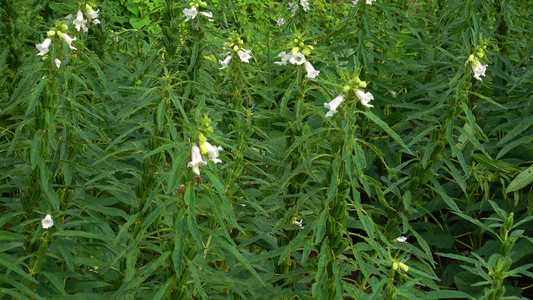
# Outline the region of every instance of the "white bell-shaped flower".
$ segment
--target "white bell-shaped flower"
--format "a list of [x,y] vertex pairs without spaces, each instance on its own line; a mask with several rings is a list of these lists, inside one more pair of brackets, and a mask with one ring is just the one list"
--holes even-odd
[[87,25],[86,27],[87,22],[88,21],[83,18],[83,13],[79,10],[77,13],[77,17],[74,21],[73,19],[73,24],[74,24],[77,31],[83,30],[83,32],[87,32],[88,30]]
[[241,61],[247,63],[249,63],[249,58],[250,60],[251,56],[250,54],[252,50],[240,49],[237,52]]
[[289,61],[291,64],[295,64],[300,65],[306,62],[305,54],[304,56],[301,52],[297,52],[295,53],[291,53],[292,55],[289,60]]
[[189,21],[189,20],[193,19],[197,16],[198,12],[197,8],[193,4],[190,9],[185,8],[183,11],[183,14],[186,18],[185,22]]
[[71,45],[73,40],[74,41],[78,39],[76,37],[72,38],[65,33],[62,33],[62,37],[67,43],[70,48],[74,50],[77,50],[77,48],[76,48]]
[[407,237],[403,236],[401,236],[397,238],[396,237],[395,241],[405,243],[407,243]]
[[85,15],[89,21],[90,20],[93,24],[100,24],[100,21],[96,18],[98,18],[98,14],[99,10],[93,10],[91,6],[87,5],[86,6],[87,12],[86,10]]
[[207,164],[202,155],[201,152],[200,148],[195,144],[193,144],[191,150],[191,162],[189,162],[187,166],[191,168],[192,168],[192,172],[199,176],[200,172],[199,167],[207,165]]
[[326,113],[326,117],[330,117],[337,113],[337,108],[344,100],[344,96],[341,94],[328,103],[324,103],[324,107],[330,110]]
[[278,54],[278,57],[281,57],[281,61],[279,62],[274,62],[274,64],[279,65],[287,65],[287,63],[290,59],[292,56],[292,52],[287,53],[283,51]]
[[206,140],[205,145],[208,150],[208,158],[216,164],[217,163],[223,162],[219,159],[218,160],[219,152],[220,151],[224,150],[223,149],[221,146],[216,146],[216,147],[212,145],[208,142]]
[[222,66],[222,67],[218,69],[224,69],[228,67],[230,62],[231,62],[232,57],[233,56],[229,55],[223,60],[219,60],[219,62]]
[[306,78],[315,78],[319,75],[320,71],[315,70],[311,63],[309,61],[305,61],[304,64],[304,66],[307,72]]
[[56,58],[54,61],[57,68],[60,68],[62,62],[60,62],[62,61]]
[[47,38],[40,44],[36,44],[36,48],[40,51],[37,55],[39,56],[43,56],[49,52],[49,47],[51,43],[51,38]]
[[471,63],[472,70],[474,73],[474,78],[476,78],[478,80],[482,81],[482,80],[480,76],[486,77],[485,76],[486,69],[488,65],[483,65],[477,60],[476,60]]
[[54,225],[54,221],[52,219],[51,215],[49,214],[43,219],[42,220],[42,225],[44,229],[47,229],[53,226]]
[[356,93],[357,97],[365,107],[372,107],[374,106],[368,103],[373,100],[375,100],[374,99],[373,95],[369,92],[366,93],[360,90],[356,91]]
[[302,7],[302,9],[306,12],[308,12],[310,8],[309,5],[308,0],[301,0],[300,3],[300,4]]
[[213,16],[212,12],[200,12],[200,14],[208,18],[208,19],[211,23],[213,20]]

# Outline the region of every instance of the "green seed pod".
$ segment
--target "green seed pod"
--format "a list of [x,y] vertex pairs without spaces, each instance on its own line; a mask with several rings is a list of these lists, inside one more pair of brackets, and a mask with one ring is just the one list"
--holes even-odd
[[164,160],[164,156],[163,152],[159,152],[152,156],[151,161],[152,161],[154,165],[158,165]]
[[502,273],[506,272],[510,270],[512,264],[512,260],[511,257],[506,257],[503,261],[501,265],[501,273]]
[[156,179],[154,174],[150,174],[145,178],[147,179],[142,181],[145,183],[146,188],[150,189],[154,187],[156,183]]
[[346,213],[347,204],[345,201],[341,200],[337,206],[337,207],[333,215],[337,220],[344,216]]
[[505,223],[505,230],[510,230],[512,227],[514,223],[514,214],[515,213],[511,212],[507,219]]
[[340,255],[346,248],[349,242],[348,241],[346,238],[341,238],[339,243],[335,249],[334,252],[336,256]]
[[337,232],[336,231],[335,220],[330,216],[328,216],[326,222],[326,230],[329,234],[333,234]]
[[507,256],[515,245],[515,238],[509,238],[503,242],[500,248],[500,254],[503,256]]
[[189,248],[187,249],[185,253],[185,257],[190,260],[191,260],[196,256],[198,252],[198,248],[196,244],[194,243],[190,243]]
[[152,136],[148,139],[149,150],[152,151],[156,149],[157,147],[157,141],[156,137]]
[[237,165],[237,167],[234,172],[233,175],[233,179],[237,179],[241,174],[244,168],[244,166],[242,165]]
[[144,195],[144,187],[142,183],[137,183],[135,187],[135,195],[140,199],[142,199]]
[[35,110],[35,114],[37,117],[42,115],[44,114],[44,110],[43,106],[39,103],[37,103]]
[[142,170],[143,174],[149,174],[150,172],[150,163],[148,159],[144,159],[142,162]]

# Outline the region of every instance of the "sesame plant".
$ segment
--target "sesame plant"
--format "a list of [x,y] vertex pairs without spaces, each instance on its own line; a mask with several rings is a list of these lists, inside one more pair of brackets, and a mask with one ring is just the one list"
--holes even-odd
[[0,299],[529,299],[533,297],[533,54],[531,34],[533,12],[528,1],[508,0],[483,1],[337,0],[250,1],[246,0],[70,1],[0,0]]

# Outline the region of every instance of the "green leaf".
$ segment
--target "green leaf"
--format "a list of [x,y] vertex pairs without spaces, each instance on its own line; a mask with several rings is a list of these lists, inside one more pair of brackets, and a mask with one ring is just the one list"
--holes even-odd
[[495,171],[507,173],[512,173],[518,170],[520,168],[519,167],[513,164],[498,160],[492,159],[484,155],[474,153],[470,156],[479,163],[487,168],[492,171]]
[[434,191],[438,193],[449,207],[455,211],[460,211],[460,209],[452,198],[450,198],[444,189],[438,182],[435,178],[431,177],[430,176],[430,180],[433,185],[433,187]]
[[11,259],[12,258],[8,255],[1,253],[0,254],[0,265],[1,265],[7,269],[8,271],[12,271],[20,275],[24,278],[32,282],[37,283],[39,282],[34,278],[28,274],[22,269],[20,268],[16,262],[12,261],[9,261],[5,258],[7,258]]
[[442,290],[440,291],[432,291],[428,293],[425,295],[426,299],[475,299],[475,298],[463,292],[454,290]]
[[416,156],[403,141],[388,125],[377,116],[375,115],[371,112],[367,111],[363,111],[362,113],[379,126],[386,132],[402,147],[410,154],[414,156]]
[[506,192],[508,193],[512,192],[517,191],[525,187],[532,182],[533,182],[533,165],[523,171],[515,177],[515,179],[511,182],[507,188]]

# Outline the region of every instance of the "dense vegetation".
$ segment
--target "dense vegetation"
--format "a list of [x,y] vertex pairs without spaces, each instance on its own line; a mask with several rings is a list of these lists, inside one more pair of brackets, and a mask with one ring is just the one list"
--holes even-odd
[[138,0],[66,1],[0,0],[0,299],[518,299],[533,298],[533,44],[531,40],[533,13],[530,1],[510,0],[359,0],[258,1],[246,0]]

